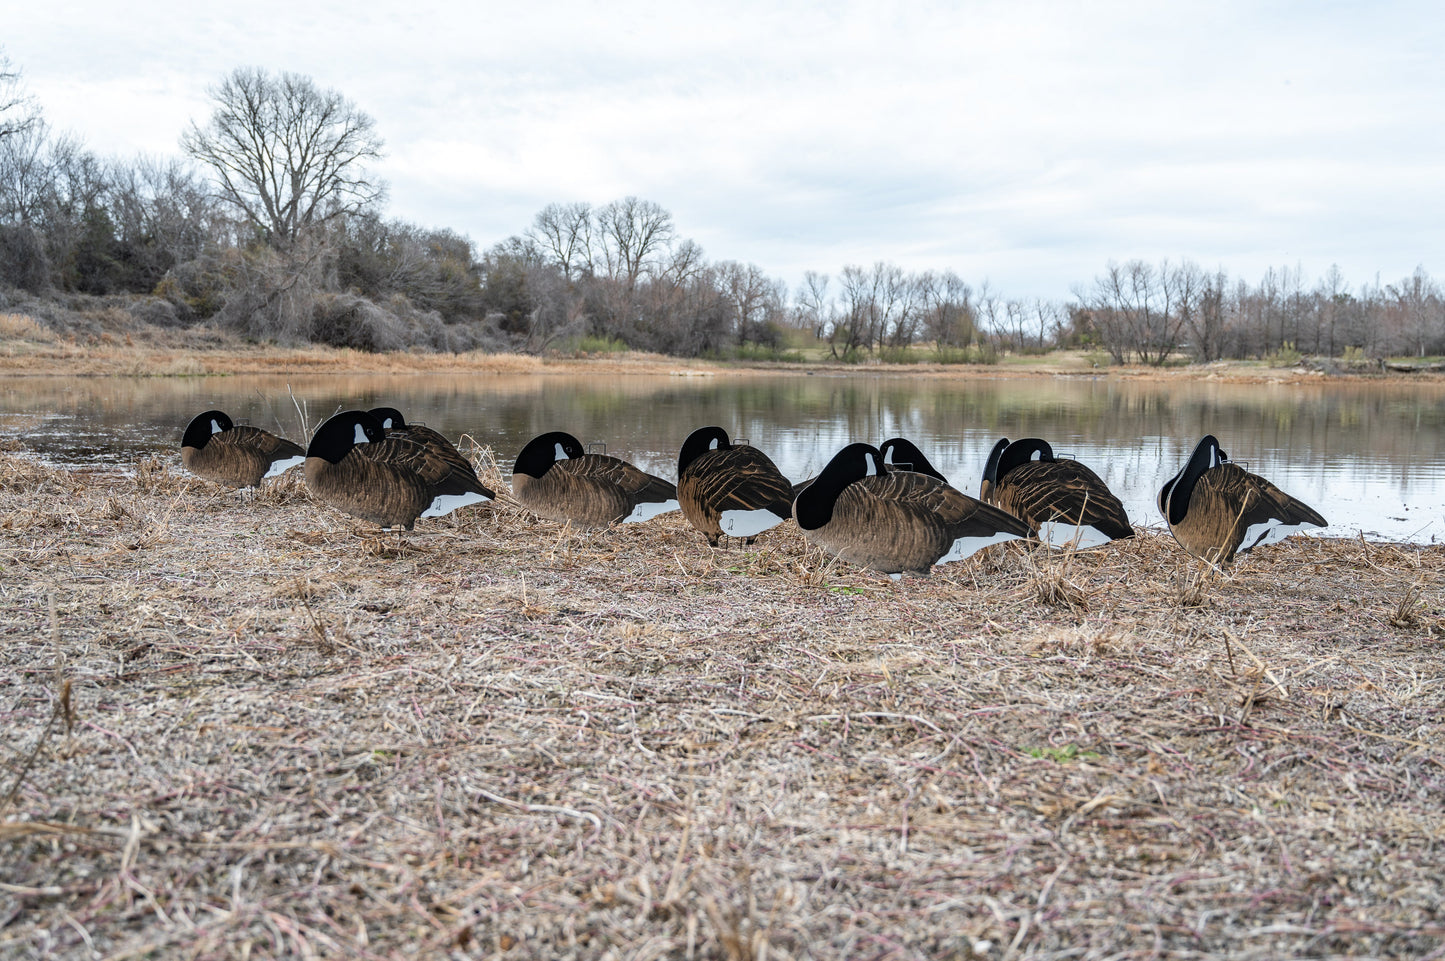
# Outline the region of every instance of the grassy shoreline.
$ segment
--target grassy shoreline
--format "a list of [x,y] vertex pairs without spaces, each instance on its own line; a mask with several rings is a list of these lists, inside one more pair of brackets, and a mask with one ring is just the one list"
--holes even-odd
[[[297,476],[285,477],[243,501],[156,459],[130,473],[52,468],[0,452],[0,615],[8,668],[0,680],[0,713],[11,735],[0,782],[0,956],[447,957],[943,958],[1424,956],[1445,946],[1438,887],[1445,778],[1438,750],[1445,712],[1445,548],[1298,537],[1254,553],[1224,577],[1199,568],[1162,533],[1065,559],[1007,545],[901,585],[823,560],[787,525],[749,549],[709,550],[677,515],[588,537],[531,517],[506,501],[427,523],[406,538],[382,537],[313,502]],[[506,487],[485,451],[485,480]]]

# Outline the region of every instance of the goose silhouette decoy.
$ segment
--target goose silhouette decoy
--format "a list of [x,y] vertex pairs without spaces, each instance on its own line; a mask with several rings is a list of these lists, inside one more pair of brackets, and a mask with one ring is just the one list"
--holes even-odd
[[366,411],[354,410],[336,414],[318,429],[306,451],[305,470],[307,486],[318,499],[344,512],[387,528],[412,530],[417,517],[440,517],[458,508],[492,500],[495,494],[468,473],[424,444],[399,435],[387,436],[381,424]]
[[228,487],[242,488],[258,486],[263,479],[276,476],[304,462],[306,452],[300,445],[259,428],[234,424],[227,414],[219,410],[209,410],[195,416],[189,423],[183,435],[181,453],[183,466],[193,473]]
[[425,425],[408,423],[399,410],[391,407],[377,407],[367,412],[379,421],[387,436],[401,436],[424,444],[450,462],[476,477],[475,467],[444,435]]
[[903,470],[929,475],[947,484],[947,478],[936,469],[917,446],[905,438],[898,437],[885,440],[878,448],[886,465],[892,469]]
[[990,545],[1031,536],[1031,529],[1016,517],[962,493],[931,474],[889,468],[879,450],[861,442],[844,447],[794,502],[794,515],[807,541],[845,560],[899,578],[904,571],[927,575],[934,565],[961,560]]
[[793,487],[767,455],[752,446],[731,444],[727,432],[721,427],[712,426],[693,430],[682,446],[679,456],[677,494],[682,511],[693,527],[703,533],[710,545],[716,547],[722,534],[743,538],[746,545],[759,534],[781,523],[792,515]]
[[1250,473],[1230,461],[1213,434],[1202,437],[1183,468],[1160,489],[1157,502],[1175,539],[1188,552],[1218,566],[1231,562],[1235,556],[1259,546],[1276,543],[1307,527],[1327,527],[1327,521],[1318,512],[1257,474]]
[[1056,458],[1049,443],[1036,437],[1010,442],[1005,437],[996,443],[988,458],[980,488],[980,498],[1026,521],[1038,539],[1050,546],[1083,549],[1100,546],[1112,540],[1132,537],[1134,532],[1122,502],[1091,469],[1075,460]]
[[619,523],[640,522],[679,508],[676,487],[670,482],[650,474],[615,456],[587,453],[575,436],[559,431],[541,434],[527,443],[516,460],[512,477],[512,491],[517,500],[538,516],[588,529],[604,528]]

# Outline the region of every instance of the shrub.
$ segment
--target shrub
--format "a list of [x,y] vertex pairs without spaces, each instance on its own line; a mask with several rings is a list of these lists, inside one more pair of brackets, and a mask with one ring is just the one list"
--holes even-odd
[[1302,355],[1295,347],[1294,341],[1284,341],[1279,349],[1267,355],[1266,360],[1270,367],[1291,367],[1296,365],[1300,362]]
[[966,345],[965,346],[939,345],[930,354],[928,359],[936,363],[945,364],[976,364],[993,365],[999,362],[998,351],[990,344]]
[[50,264],[45,252],[43,241],[38,232],[28,225],[16,225],[0,226],[0,283],[12,286],[33,294],[37,294],[49,288]]

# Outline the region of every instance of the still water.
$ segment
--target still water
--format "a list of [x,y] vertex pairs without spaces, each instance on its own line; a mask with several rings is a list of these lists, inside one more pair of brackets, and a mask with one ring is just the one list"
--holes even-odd
[[311,428],[336,410],[389,405],[455,439],[465,434],[493,450],[505,473],[525,441],[544,430],[563,429],[665,477],[674,478],[676,452],[692,428],[715,423],[767,452],[792,480],[813,476],[844,443],[903,435],[915,441],[955,486],[975,495],[989,449],[997,438],[1037,436],[1093,467],[1119,495],[1136,523],[1160,526],[1154,493],[1181,465],[1201,435],[1214,432],[1230,456],[1318,509],[1331,523],[1330,534],[1429,543],[1445,539],[1445,386],[1375,383],[1260,385],[1211,383],[1137,383],[1081,378],[948,378],[821,373],[717,376],[448,374],[259,376],[180,378],[8,378],[0,384],[0,441],[17,439],[51,463],[128,463],[158,452],[179,459],[179,437],[191,415],[212,407],[226,410],[237,423],[251,423],[303,442],[301,407]]

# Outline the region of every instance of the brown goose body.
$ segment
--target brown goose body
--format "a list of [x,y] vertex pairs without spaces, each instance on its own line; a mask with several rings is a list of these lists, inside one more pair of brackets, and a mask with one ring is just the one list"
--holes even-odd
[[793,511],[806,540],[850,562],[897,577],[904,572],[927,574],[934,565],[963,559],[991,544],[1029,537],[1031,532],[1020,519],[962,493],[932,475],[888,469],[877,449],[861,443],[845,447],[796,500]]
[[1033,438],[1010,443],[1006,438],[999,441],[991,453],[980,489],[980,498],[1025,521],[1038,539],[1055,547],[1070,546],[1080,548],[1096,547],[1115,539],[1132,537],[1134,533],[1123,504],[1098,475],[1081,462],[1056,458],[1047,442]]
[[325,503],[351,515],[383,527],[413,529],[417,517],[441,516],[457,508],[491,500],[495,495],[472,475],[421,443],[399,436],[387,437],[379,423],[364,411],[346,411],[331,418],[318,430],[307,452],[305,471],[308,488]]
[[671,482],[647,473],[618,457],[585,453],[577,438],[562,432],[551,432],[532,439],[519,455],[512,477],[513,494],[520,503],[541,517],[588,529],[599,529],[626,522],[639,522],[678,508],[677,489]]
[[1212,435],[1205,436],[1196,447],[1185,467],[1159,491],[1158,503],[1174,537],[1185,550],[1213,564],[1223,565],[1257,546],[1275,543],[1306,527],[1326,527],[1328,522],[1316,511],[1262,477],[1231,463]]
[[750,445],[732,446],[723,428],[709,427],[694,431],[684,443],[679,458],[677,497],[683,513],[692,526],[703,533],[710,545],[717,546],[722,534],[743,538],[745,543],[790,517],[793,487],[767,455]]
[[388,437],[397,436],[421,443],[452,464],[473,476],[477,476],[473,465],[446,437],[439,432],[425,425],[408,423],[396,408],[380,407],[367,411],[380,422]]
[[189,424],[183,437],[181,454],[183,466],[194,474],[228,487],[242,488],[258,486],[264,478],[278,475],[291,467],[302,464],[306,450],[293,442],[259,428],[234,424],[224,412],[213,410],[197,415]]

